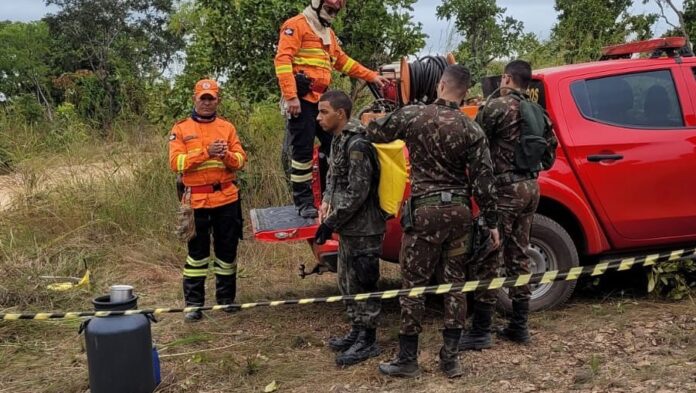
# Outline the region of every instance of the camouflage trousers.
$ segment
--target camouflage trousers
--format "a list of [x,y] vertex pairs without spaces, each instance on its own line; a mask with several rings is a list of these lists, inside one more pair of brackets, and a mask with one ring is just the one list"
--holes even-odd
[[[337,271],[339,288],[342,295],[350,295],[377,291],[377,283],[380,277],[379,260],[382,245],[383,235],[365,236],[350,236],[340,235]],[[381,311],[381,300],[372,299],[360,302],[350,301],[345,302],[348,316],[355,327],[372,329],[377,327],[377,320]]]
[[[417,208],[413,213],[413,229],[403,235],[400,259],[404,289],[429,285],[434,277],[440,283],[457,283],[465,281],[466,265],[470,258],[471,238],[471,212],[468,206],[461,205],[443,205],[439,206],[425,206]],[[425,297],[416,298],[402,297],[400,301],[401,307],[401,335],[416,335],[422,332],[421,322],[423,317]],[[466,297],[464,293],[453,293],[444,295],[444,328],[449,329],[462,329],[466,316]]]
[[[493,254],[487,261],[478,266],[473,266],[473,275],[480,280],[498,277],[500,266],[504,267],[504,273],[506,277],[521,275],[530,273],[530,259],[526,251],[530,243],[530,235],[533,218],[538,206],[540,195],[537,180],[528,180],[507,185],[497,187],[499,218],[500,216],[499,230],[501,234],[502,246],[498,252]],[[529,285],[509,288],[509,297],[514,300],[529,300],[531,293]],[[476,292],[476,300],[486,303],[495,304],[497,300],[496,291]]]

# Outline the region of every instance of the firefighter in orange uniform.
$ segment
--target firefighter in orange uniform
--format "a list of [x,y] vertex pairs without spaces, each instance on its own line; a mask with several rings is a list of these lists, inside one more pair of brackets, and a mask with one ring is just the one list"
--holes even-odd
[[[232,304],[236,296],[237,246],[242,236],[242,213],[235,173],[243,168],[247,158],[233,124],[217,116],[216,111],[220,101],[218,84],[212,80],[201,80],[195,86],[193,99],[194,109],[190,117],[177,123],[173,128],[169,137],[169,164],[171,169],[181,175],[185,187],[190,190],[191,206],[194,210],[196,234],[188,243],[188,254],[183,273],[184,298],[187,306],[203,306],[205,301],[205,281],[210,265],[213,265],[216,281],[216,302],[221,305]],[[202,312],[188,312],[185,317],[188,322],[202,319]],[[214,257],[210,253],[211,231],[213,239]]]
[[337,14],[345,5],[346,0],[312,0],[311,4],[300,14],[288,20],[282,25],[275,63],[276,74],[278,78],[282,95],[284,111],[288,119],[287,129],[291,153],[291,179],[294,203],[300,215],[305,218],[315,218],[318,214],[314,202],[311,188],[313,148],[315,137],[320,140],[322,164],[326,165],[329,156],[332,136],[321,129],[317,122],[319,97],[329,88],[333,68],[349,76],[370,82],[382,87],[386,80],[377,73],[368,69],[349,57],[341,48],[331,25]]

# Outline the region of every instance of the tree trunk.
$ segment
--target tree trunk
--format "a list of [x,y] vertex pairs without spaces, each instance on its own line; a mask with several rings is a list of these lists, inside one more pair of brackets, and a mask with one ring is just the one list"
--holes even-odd
[[49,121],[53,122],[53,118],[51,106],[46,97],[37,78],[34,76],[32,76],[32,79],[36,87],[37,91],[37,98],[40,104],[42,104],[46,109],[46,113],[48,117]]
[[688,44],[691,48],[691,42],[686,26],[683,12],[679,10],[678,9],[674,4],[672,0],[664,0],[672,9],[677,15],[679,20],[680,27],[687,41],[687,46]]

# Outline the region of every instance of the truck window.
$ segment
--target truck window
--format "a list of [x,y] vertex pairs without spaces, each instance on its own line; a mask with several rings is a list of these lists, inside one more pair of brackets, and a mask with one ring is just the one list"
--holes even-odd
[[633,128],[672,128],[685,127],[679,101],[672,76],[669,70],[654,71],[628,74],[578,81],[571,84],[571,91],[577,106],[583,115],[587,118],[599,122]]

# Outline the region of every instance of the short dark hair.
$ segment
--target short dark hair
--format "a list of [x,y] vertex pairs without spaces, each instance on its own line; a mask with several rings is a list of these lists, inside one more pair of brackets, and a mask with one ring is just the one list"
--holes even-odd
[[349,96],[345,93],[341,91],[337,90],[330,90],[322,95],[319,102],[328,102],[333,109],[337,111],[341,109],[345,112],[347,118],[351,117],[353,105],[352,101]]
[[471,75],[469,70],[464,65],[454,64],[448,66],[444,71],[442,77],[446,84],[457,93],[462,96],[465,96],[471,84]]
[[510,75],[513,81],[518,88],[524,89],[528,88],[532,78],[532,70],[531,66],[528,62],[521,60],[514,60],[506,65],[503,73]]

